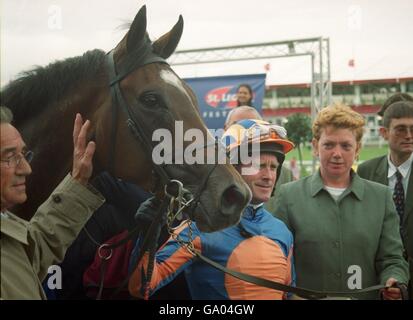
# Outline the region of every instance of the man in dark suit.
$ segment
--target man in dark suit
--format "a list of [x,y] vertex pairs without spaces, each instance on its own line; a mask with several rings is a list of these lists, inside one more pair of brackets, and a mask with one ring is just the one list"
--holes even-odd
[[394,190],[393,198],[400,218],[400,230],[405,249],[405,257],[409,260],[410,274],[410,298],[412,298],[413,256],[413,168],[413,102],[407,101],[401,101],[390,104],[384,111],[383,125],[380,129],[380,133],[384,139],[388,141],[389,150],[389,154],[369,160],[361,164],[358,168],[358,174],[363,178],[381,183],[387,185]]

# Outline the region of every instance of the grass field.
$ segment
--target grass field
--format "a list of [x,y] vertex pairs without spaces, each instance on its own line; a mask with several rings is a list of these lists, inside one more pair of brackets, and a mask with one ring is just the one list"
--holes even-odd
[[[357,170],[357,166],[362,162],[373,158],[387,154],[387,145],[383,145],[382,147],[377,147],[367,146],[362,148],[359,159],[353,166],[353,170]],[[301,177],[307,176],[312,173],[312,150],[309,146],[302,149],[304,165],[303,169],[301,168],[300,172]],[[298,151],[295,149],[287,154],[285,163],[287,163],[287,168],[289,165],[289,160],[294,156],[297,160],[297,164],[299,165]],[[318,162],[315,168],[318,169]]]
[[[387,145],[383,145],[382,147],[370,147],[372,146],[364,147],[362,148],[359,159],[360,162],[376,157],[386,154],[387,154]],[[307,147],[303,148],[302,147],[303,160],[306,161],[311,161],[312,159],[312,152],[311,148]],[[298,152],[296,149],[287,154],[286,159],[286,160],[290,160],[293,156],[294,157],[298,160]]]

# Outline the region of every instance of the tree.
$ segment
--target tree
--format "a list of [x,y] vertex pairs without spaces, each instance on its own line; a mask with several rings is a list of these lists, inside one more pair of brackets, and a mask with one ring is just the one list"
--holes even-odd
[[304,114],[300,113],[295,113],[287,118],[288,122],[284,125],[286,129],[288,134],[288,138],[294,143],[298,151],[298,154],[301,171],[304,169],[301,149],[301,145],[311,140],[312,136],[311,125],[311,121],[310,117]]

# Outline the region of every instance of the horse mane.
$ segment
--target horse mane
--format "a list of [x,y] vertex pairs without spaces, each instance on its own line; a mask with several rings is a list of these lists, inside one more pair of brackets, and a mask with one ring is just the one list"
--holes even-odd
[[97,49],[85,52],[82,56],[69,58],[52,63],[44,67],[38,66],[31,70],[20,73],[18,78],[7,85],[1,92],[1,105],[5,106],[12,110],[14,121],[16,125],[46,109],[50,105],[61,99],[81,81],[89,81],[95,84],[98,76],[103,72],[102,65],[105,58],[105,53],[101,50]]

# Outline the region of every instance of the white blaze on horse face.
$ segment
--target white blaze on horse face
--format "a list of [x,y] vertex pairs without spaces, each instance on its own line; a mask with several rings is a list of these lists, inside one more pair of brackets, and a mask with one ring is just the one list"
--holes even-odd
[[[161,70],[160,75],[160,76],[164,81],[180,90],[189,100],[189,101],[193,101],[192,100],[186,89],[184,87],[180,78],[171,71],[169,70]],[[206,131],[206,132],[208,136],[209,143],[215,141],[215,139],[211,133],[207,130]]]
[[191,98],[188,94],[185,88],[183,87],[182,82],[172,71],[168,70],[161,70],[160,75],[161,78],[166,82],[174,86],[179,89],[182,93],[186,95],[189,100],[191,100]]

